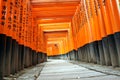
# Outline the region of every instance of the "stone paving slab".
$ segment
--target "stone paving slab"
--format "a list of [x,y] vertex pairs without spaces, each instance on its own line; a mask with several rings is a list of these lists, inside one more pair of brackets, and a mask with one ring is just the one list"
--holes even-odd
[[108,76],[104,76],[92,77],[88,77],[84,78],[82,77],[74,79],[69,78],[67,79],[60,79],[63,80],[120,80],[120,78],[116,76],[112,75],[106,75]]
[[49,62],[47,62],[42,71],[40,75],[37,79],[38,80],[120,80],[120,76],[110,75],[103,73],[91,70],[75,64],[73,64],[67,61],[61,60],[49,60]]
[[77,65],[84,67],[88,69],[96,71],[107,74],[111,75],[115,75],[120,76],[120,67],[117,67],[115,68],[111,66],[108,66],[96,64],[83,62],[77,61],[68,61],[70,62]]

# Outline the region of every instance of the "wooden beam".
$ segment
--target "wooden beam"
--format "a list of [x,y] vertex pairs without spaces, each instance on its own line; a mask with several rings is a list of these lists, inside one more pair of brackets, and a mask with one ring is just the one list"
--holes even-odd
[[[46,7],[40,8],[42,7],[32,8],[33,13],[35,11],[50,11],[61,10],[65,10],[63,11],[68,10],[74,10],[75,11],[76,10],[76,6],[68,6],[66,5],[65,7],[61,6],[62,7]],[[52,8],[52,9],[51,10],[51,8]]]
[[64,2],[80,2],[80,0],[31,0],[32,3],[46,3],[57,2],[55,3]]
[[41,3],[37,2],[39,3],[32,3],[32,8],[42,7],[40,8],[45,7],[59,7],[63,6],[63,7],[67,5],[68,6],[75,6],[79,5],[79,2],[67,2],[55,3],[56,2],[50,3]]
[[33,16],[36,16],[37,19],[37,15],[38,16],[42,18],[46,18],[45,17],[47,18],[52,17],[62,17],[71,16],[71,18],[74,14],[74,12],[70,13],[68,12],[60,13],[62,14],[56,13],[51,13],[48,12],[44,13],[34,13]]
[[70,19],[65,19],[61,20],[55,20],[43,21],[38,21],[38,23],[42,24],[55,23],[59,23],[66,22],[70,22],[72,20]]

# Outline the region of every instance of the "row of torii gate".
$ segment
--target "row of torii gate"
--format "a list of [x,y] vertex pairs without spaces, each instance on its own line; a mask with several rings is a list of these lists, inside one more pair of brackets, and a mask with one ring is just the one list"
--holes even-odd
[[[23,69],[42,62],[47,61],[47,56],[49,56],[49,58],[59,58],[73,60],[77,60],[94,63],[97,64],[109,66],[118,67],[120,66],[120,1],[118,0],[68,0],[63,1],[63,0],[58,1],[52,0],[49,3],[49,0],[37,2],[36,0],[1,0],[0,3],[0,76],[1,80],[4,76],[9,76],[10,74],[14,74]],[[45,19],[43,21],[43,15]],[[50,19],[53,18],[54,15],[54,19]],[[39,16],[39,21],[38,19]]]

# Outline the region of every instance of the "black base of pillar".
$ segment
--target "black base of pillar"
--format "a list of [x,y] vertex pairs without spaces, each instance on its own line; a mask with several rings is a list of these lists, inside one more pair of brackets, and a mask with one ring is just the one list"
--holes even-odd
[[43,56],[41,51],[40,53],[40,61],[42,64],[43,60]]
[[86,47],[87,60],[87,62],[92,62],[91,57],[90,51],[89,44],[86,44],[85,48]]
[[32,65],[36,65],[36,59],[37,55],[36,57],[36,51],[33,50],[32,53]]
[[19,46],[17,40],[15,43],[15,73],[19,72],[18,71],[18,56]]
[[5,63],[5,71],[4,69],[5,73],[5,74],[3,75],[8,76],[10,75],[10,71],[11,67],[10,69],[11,65],[11,57],[12,45],[12,38],[11,37],[7,37],[6,40],[6,50]]
[[105,59],[104,54],[105,54],[103,50],[103,47],[101,39],[100,41],[98,41],[99,54],[100,58],[100,63],[101,65],[105,65]]
[[41,63],[41,52],[38,52],[37,56],[38,54],[37,58],[38,56],[38,64]]
[[6,35],[2,34],[0,34],[0,80],[2,80],[4,75],[4,71],[5,65],[4,67],[5,63],[5,56],[6,44]]
[[18,58],[18,71],[22,70],[21,69],[21,59],[22,49],[22,45],[19,45],[19,49]]
[[29,48],[30,60],[30,66],[32,66],[32,50],[33,49]]
[[100,64],[100,57],[98,45],[98,41],[94,41],[96,42],[93,42],[95,54],[95,56],[97,60],[97,64]]
[[11,61],[11,74],[15,74],[15,65],[16,63],[15,62],[16,58],[15,60],[16,54],[16,40],[12,39],[12,48]]
[[106,66],[111,66],[112,65],[111,62],[110,51],[109,50],[108,41],[107,37],[106,37],[102,39],[103,51],[104,51],[105,63]]
[[35,66],[37,63],[37,54],[36,50],[34,55],[35,59]]
[[29,47],[27,47],[27,54],[28,58],[27,59],[28,67],[32,66],[31,65],[31,51]]
[[21,58],[20,56],[21,60],[20,63],[21,61],[21,70],[25,69],[24,68],[25,60],[25,46],[23,45],[21,45]]
[[89,46],[89,48],[91,56],[91,62],[96,64],[97,62],[96,54],[94,46],[94,43],[90,43]]
[[81,54],[82,56],[81,52],[81,48],[78,48],[77,52],[78,50],[78,60],[81,61]]
[[41,53],[41,62],[44,62],[44,53]]
[[110,54],[112,65],[114,67],[118,67],[119,66],[118,59],[118,55],[116,46],[115,42],[114,35],[110,35],[106,38],[108,38],[108,42]]
[[24,50],[25,56],[25,62],[24,66],[25,68],[29,67],[29,48],[25,46]]
[[120,32],[118,32],[114,34],[115,41],[118,54],[118,55],[119,67],[120,65]]
[[44,62],[47,62],[47,53],[44,53]]
[[78,51],[74,50],[75,55],[75,59],[77,62],[78,58]]

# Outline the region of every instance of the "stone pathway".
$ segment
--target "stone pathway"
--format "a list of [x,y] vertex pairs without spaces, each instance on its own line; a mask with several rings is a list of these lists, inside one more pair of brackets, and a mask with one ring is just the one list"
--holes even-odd
[[35,80],[120,80],[120,76],[112,75],[103,73],[88,69],[78,65],[70,63],[70,62],[63,60],[49,60],[44,67],[40,74],[40,76]]
[[120,67],[117,67],[115,68],[111,66],[99,65],[100,64],[89,63],[78,61],[68,61],[71,63],[84,67],[91,70],[103,73],[110,75],[113,75],[120,76]]
[[120,80],[120,68],[113,68],[109,66],[110,67],[106,66],[103,66],[95,64],[75,61],[58,60],[54,60],[50,59],[50,60],[47,61],[49,62],[42,63],[37,65],[23,70],[15,75],[11,75],[10,77],[5,77],[5,80]]
[[36,80],[37,78],[38,76],[39,78],[40,73],[42,70],[45,64],[46,63],[41,63],[43,64],[39,64],[34,67],[33,68],[24,70],[25,73],[18,77],[16,80]]
[[42,71],[43,68],[46,63],[40,63],[42,64],[38,64],[38,65],[27,68],[26,68],[23,70],[14,75],[10,75],[9,77],[4,77],[4,80],[36,80],[38,76],[39,76],[41,71]]

